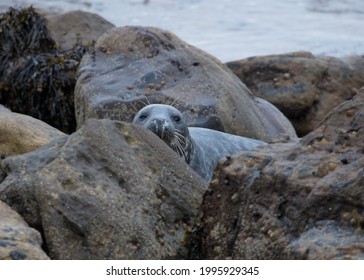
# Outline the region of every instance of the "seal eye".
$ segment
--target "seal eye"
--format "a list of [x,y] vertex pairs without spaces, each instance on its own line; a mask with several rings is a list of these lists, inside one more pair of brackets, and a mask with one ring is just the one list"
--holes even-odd
[[181,117],[177,115],[175,115],[174,114],[173,119],[175,122],[179,122],[181,119]]
[[141,114],[139,117],[140,120],[145,120],[147,117],[147,115],[145,114]]

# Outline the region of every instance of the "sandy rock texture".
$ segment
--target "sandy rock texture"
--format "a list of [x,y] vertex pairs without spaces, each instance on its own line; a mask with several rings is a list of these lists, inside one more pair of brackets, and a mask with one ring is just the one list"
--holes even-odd
[[72,49],[76,44],[80,44],[89,46],[93,46],[98,37],[108,30],[115,26],[97,14],[76,10],[78,11],[72,11],[57,15],[53,15],[47,16],[47,20],[46,24],[51,36],[55,41],[58,47],[64,50]]
[[47,260],[49,258],[42,249],[42,239],[40,233],[28,226],[21,216],[0,200],[0,260],[23,260],[27,259],[36,260],[34,259],[43,260]]
[[88,120],[80,130],[70,136],[63,137],[31,153],[4,159],[1,165],[3,176],[0,186],[0,199],[21,214],[28,224],[42,233],[48,255],[53,259],[156,259],[185,258],[187,251],[184,245],[185,234],[200,204],[203,192],[207,189],[207,183],[195,173],[161,140],[151,132],[140,127],[125,123],[106,120]]
[[0,154],[7,156],[9,156],[26,153],[36,149],[46,144],[55,139],[67,135],[60,131],[37,119],[26,115],[4,111],[0,111]]
[[198,232],[191,240],[199,241],[191,245],[191,253],[199,258],[208,259],[362,259],[364,255],[363,213],[364,199],[364,127],[364,88],[352,100],[346,101],[332,110],[317,129],[301,139],[300,143],[273,144],[254,152],[245,152],[222,161],[215,171],[215,174],[202,204],[201,219],[197,224]]

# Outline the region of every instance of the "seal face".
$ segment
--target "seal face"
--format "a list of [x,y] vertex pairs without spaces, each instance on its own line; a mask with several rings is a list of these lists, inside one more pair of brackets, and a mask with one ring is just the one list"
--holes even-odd
[[200,175],[207,180],[211,179],[214,170],[219,160],[225,156],[241,151],[249,150],[257,146],[265,145],[266,143],[256,140],[209,129],[196,127],[188,127],[184,118],[181,112],[172,106],[160,104],[151,104],[143,108],[137,113],[132,122],[134,124],[140,125],[150,130],[158,136],[169,146],[175,151]]
[[140,125],[150,130],[158,136],[169,146],[175,151],[188,163],[190,162],[190,157],[192,146],[187,125],[181,112],[172,106],[160,104],[151,104],[153,105],[148,105],[140,110],[133,119],[132,123]]

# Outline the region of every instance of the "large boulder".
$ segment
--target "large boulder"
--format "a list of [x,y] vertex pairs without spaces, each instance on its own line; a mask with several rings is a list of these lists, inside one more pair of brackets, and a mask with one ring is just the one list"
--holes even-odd
[[186,256],[186,249],[184,245],[185,232],[188,228],[201,202],[203,193],[207,188],[207,183],[201,178],[161,140],[149,130],[123,122],[89,119],[81,129],[72,135],[59,138],[37,150],[27,154],[4,159],[1,165],[5,177],[0,185],[0,198],[24,217],[28,224],[43,233],[46,252],[53,259],[159,259],[182,258]]
[[257,57],[253,57],[241,60],[227,63],[227,65],[249,88],[254,94],[272,103],[280,109],[290,120],[294,126],[298,134],[302,136],[312,131],[323,120],[325,116],[332,109],[344,101],[353,97],[364,84],[364,56],[355,56],[339,59],[339,58],[320,56],[315,56],[307,52],[298,52],[279,55],[273,55]]
[[0,260],[22,260],[26,259],[33,260],[44,260],[49,259],[42,249],[41,247],[42,241],[40,233],[28,226],[21,216],[0,200]]
[[26,115],[0,110],[0,154],[9,156],[26,153],[36,149],[46,144],[59,137],[65,136],[65,134],[41,121]]
[[150,27],[122,27],[109,30],[98,39],[95,46],[95,51],[84,56],[81,63],[75,91],[75,101],[77,125],[79,129],[88,118],[105,118],[130,122],[134,116],[145,104],[152,103],[174,104],[180,111],[184,112],[189,126],[195,126],[206,127],[235,134],[268,141],[280,134],[287,134],[292,137],[296,137],[292,127],[282,114],[269,103],[254,97],[244,84],[223,64],[215,58],[181,40],[168,31]]
[[114,27],[114,25],[98,15],[93,13],[77,10],[79,11],[72,11],[57,15],[53,15],[47,16],[47,20],[46,24],[51,36],[55,41],[58,47],[64,50],[71,50],[76,44],[80,44],[89,46],[93,46],[99,36],[103,34],[107,30]]
[[214,259],[232,258],[237,259],[364,259],[363,213],[364,205],[364,88],[354,99],[343,103],[330,112],[318,129],[301,139],[300,143],[272,144],[255,151],[243,153],[221,161],[215,172],[213,179],[202,203],[201,221],[197,225],[197,233],[191,237],[191,257]]

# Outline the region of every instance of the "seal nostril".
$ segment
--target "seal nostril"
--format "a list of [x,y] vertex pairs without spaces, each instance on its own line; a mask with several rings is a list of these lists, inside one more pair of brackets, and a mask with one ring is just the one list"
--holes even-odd
[[150,123],[152,125],[148,128],[158,136],[163,139],[164,138],[165,122],[166,124],[165,120],[161,119],[153,118]]
[[161,119],[153,119],[152,122],[156,125],[160,127],[163,126],[163,125],[165,121]]

